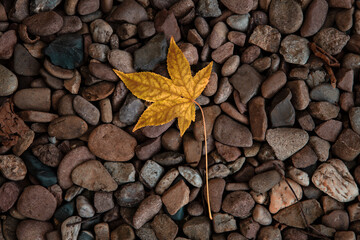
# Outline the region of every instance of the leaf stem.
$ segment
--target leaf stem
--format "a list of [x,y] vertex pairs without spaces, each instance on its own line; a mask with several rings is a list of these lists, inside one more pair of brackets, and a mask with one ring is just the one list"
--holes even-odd
[[198,106],[200,110],[202,115],[204,131],[205,147],[205,172],[206,190],[206,197],[208,208],[209,216],[210,220],[213,220],[211,210],[209,195],[209,191],[208,176],[208,159],[207,142],[207,137],[205,120],[205,116],[202,108],[199,103],[194,100],[192,101]]

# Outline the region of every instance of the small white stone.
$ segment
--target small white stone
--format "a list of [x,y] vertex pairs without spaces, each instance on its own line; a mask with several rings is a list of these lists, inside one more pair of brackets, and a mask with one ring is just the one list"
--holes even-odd
[[158,181],[162,175],[164,171],[164,168],[154,161],[150,160],[147,160],[140,172],[140,176],[141,178],[145,183],[147,185],[152,188],[155,187]]
[[80,217],[87,218],[93,217],[95,214],[95,210],[86,197],[79,195],[76,200],[76,205],[77,211]]
[[303,186],[309,186],[310,181],[309,177],[307,173],[301,170],[291,166],[288,170],[287,173],[290,178],[299,184]]
[[253,219],[260,224],[266,226],[271,224],[272,222],[272,217],[270,213],[264,206],[257,204],[254,209],[253,212]]

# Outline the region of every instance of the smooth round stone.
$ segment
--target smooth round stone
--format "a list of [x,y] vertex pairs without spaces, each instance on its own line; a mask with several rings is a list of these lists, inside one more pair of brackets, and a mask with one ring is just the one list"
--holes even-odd
[[74,214],[75,209],[75,205],[74,201],[72,201],[67,203],[63,205],[62,205],[58,208],[54,214],[54,219],[60,222],[62,222],[66,220],[66,219]]
[[269,18],[271,25],[277,28],[281,32],[279,33],[288,34],[296,32],[301,26],[303,21],[303,13],[300,5],[294,0],[272,0],[269,9]]
[[282,40],[280,48],[280,54],[284,56],[285,61],[289,63],[303,65],[307,62],[310,55],[310,50],[308,46],[309,41],[305,38],[295,35],[288,35]]
[[87,15],[93,13],[99,9],[100,5],[100,0],[81,0],[78,2],[77,9],[78,13],[81,15]]
[[148,16],[146,11],[144,7],[139,4],[134,0],[127,0],[123,2],[121,3],[123,4],[118,5],[108,18],[109,21],[123,21],[134,24],[138,24],[140,22],[148,20]]
[[323,25],[326,19],[326,18],[328,11],[328,4],[326,0],[315,0],[310,3],[310,4],[306,11],[306,13],[304,21],[301,28],[300,33],[302,37],[308,37],[313,35],[317,33]]
[[315,101],[326,101],[331,103],[334,104],[339,102],[340,92],[338,88],[333,88],[330,84],[326,83],[317,86],[311,90],[310,94],[310,98]]
[[10,180],[17,181],[22,180],[26,177],[27,169],[22,159],[21,158],[14,155],[0,155],[0,171],[4,177]]
[[53,11],[50,11],[46,12],[42,12],[31,16],[25,19],[24,18],[23,24],[24,24],[28,27],[28,31],[32,34],[36,36],[48,36],[56,33],[60,31],[63,25],[63,19],[60,15]]
[[86,88],[82,91],[82,97],[89,101],[98,101],[106,98],[111,94],[112,94],[115,88],[115,86],[113,83],[104,81],[99,83],[98,83]]
[[113,32],[113,30],[109,24],[103,20],[101,19],[97,19],[90,24],[90,29],[94,41],[100,43],[108,43]]
[[9,210],[15,203],[17,200],[20,193],[20,189],[18,185],[14,182],[7,182],[3,184],[2,184],[0,188],[0,212],[5,212]]
[[14,52],[14,48],[17,42],[17,36],[15,30],[9,30],[5,32],[0,36],[0,59],[10,59],[12,56]]
[[162,201],[160,196],[158,195],[150,195],[150,196],[144,199],[139,206],[136,211],[133,218],[133,224],[135,229],[138,229],[144,225],[144,224],[150,220],[159,212],[162,207]]
[[81,224],[76,224],[68,226],[68,224],[73,223],[79,222],[82,220],[81,217],[77,216],[72,216],[65,220],[61,225],[61,232],[62,240],[67,240],[78,239],[79,231],[80,233]]
[[45,240],[45,234],[53,230],[53,226],[51,223],[47,222],[32,220],[24,220],[19,223],[16,230],[16,236],[18,240],[25,240],[34,239]]
[[250,179],[249,184],[250,188],[255,191],[259,193],[264,193],[268,191],[278,183],[280,182],[281,178],[280,174],[275,170],[271,170],[271,171],[264,172],[256,175]]
[[8,69],[2,65],[0,63],[0,97],[7,96],[8,96],[14,93],[16,90],[18,86],[18,80],[15,74]]
[[19,213],[26,217],[31,218],[36,220],[45,221],[49,220],[53,215],[56,209],[57,204],[56,199],[47,189],[39,185],[32,185],[27,187],[26,187],[20,196],[17,205],[17,209]]
[[85,196],[79,195],[76,200],[76,205],[77,211],[80,217],[87,218],[93,217],[95,214],[95,210],[94,208],[89,201]]
[[72,181],[76,184],[91,191],[104,191],[108,192],[116,190],[118,186],[117,184],[103,165],[99,161],[95,160],[90,160],[81,164],[74,169],[71,174]]
[[88,124],[93,125],[97,125],[100,119],[100,112],[97,107],[82,97],[78,95],[73,99],[73,107],[76,113],[85,120]]
[[233,15],[229,17],[226,19],[226,23],[233,29],[238,31],[245,32],[247,29],[249,24],[250,14],[244,14],[242,15]]
[[80,240],[94,240],[95,238],[91,232],[87,231],[81,231],[77,239]]
[[107,58],[110,64],[116,69],[125,73],[130,73],[135,72],[135,70],[133,66],[133,59],[132,54],[129,53],[125,51],[117,49],[113,49],[115,50],[112,50],[108,53]]
[[74,139],[79,137],[83,135],[88,129],[88,127],[85,121],[79,117],[73,115],[69,115],[67,116],[59,117],[51,122],[48,128],[48,132],[50,136],[54,136],[58,139]]
[[48,112],[50,111],[51,103],[51,90],[48,88],[29,88],[27,89],[22,89],[16,92],[13,99],[15,106],[23,110],[32,110],[37,111]]
[[128,161],[134,156],[137,143],[136,139],[121,129],[111,124],[103,124],[94,129],[90,134],[88,144],[90,151],[98,157],[108,161]]
[[262,225],[270,225],[272,221],[272,217],[269,211],[264,206],[257,204],[254,209],[253,212],[253,219],[257,222]]

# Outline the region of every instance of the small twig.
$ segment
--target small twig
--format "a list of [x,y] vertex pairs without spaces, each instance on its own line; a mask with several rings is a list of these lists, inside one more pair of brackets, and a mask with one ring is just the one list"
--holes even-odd
[[202,115],[204,131],[205,145],[205,172],[206,190],[207,201],[209,216],[210,220],[214,219],[212,217],[210,202],[209,193],[208,175],[208,163],[207,138],[206,130],[205,117],[203,110],[199,103],[197,103],[194,99],[194,103],[198,106],[200,110]]
[[327,65],[325,65],[325,69],[326,69],[330,77],[331,84],[333,88],[336,88],[336,84],[337,80],[335,76],[331,67]]
[[309,42],[309,46],[311,50],[312,50],[315,55],[316,56],[323,60],[326,64],[332,67],[340,67],[340,64],[337,59],[332,56],[323,49],[315,44],[314,42],[310,43]]
[[70,227],[75,225],[84,223],[92,220],[97,218],[97,217],[101,216],[101,214],[97,214],[99,215],[96,215],[90,218],[88,218],[84,220],[72,223],[69,223],[65,225],[68,227]]

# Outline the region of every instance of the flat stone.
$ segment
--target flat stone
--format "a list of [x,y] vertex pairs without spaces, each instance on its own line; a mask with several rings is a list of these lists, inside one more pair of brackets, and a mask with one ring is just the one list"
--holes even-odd
[[188,204],[190,191],[189,189],[183,180],[180,180],[180,181],[165,191],[161,198],[161,199],[170,215],[172,215],[176,214],[179,210],[181,208],[187,204]]
[[360,136],[349,128],[347,128],[342,131],[339,136],[332,148],[333,153],[339,157],[343,160],[347,161],[351,161],[357,157],[359,155],[360,151]]
[[292,97],[291,91],[287,88],[286,88],[282,90],[273,98],[271,105],[270,112],[270,117],[272,125],[272,127],[289,126],[293,126],[295,122],[295,110],[290,101]]
[[282,71],[276,71],[276,72],[270,75],[261,85],[261,92],[263,97],[269,99],[267,98],[271,98],[286,84],[287,80],[286,74]]
[[309,136],[307,132],[303,130],[295,128],[275,128],[273,129],[269,129],[266,134],[266,140],[273,149],[278,159],[284,160],[291,156],[299,150],[305,146],[309,139]]
[[215,121],[213,135],[216,140],[224,144],[237,147],[250,147],[252,144],[252,135],[248,128],[243,125],[236,122],[230,118],[224,115],[220,115]]
[[251,215],[251,211],[255,205],[255,201],[253,199],[250,194],[244,191],[236,191],[228,194],[225,197],[222,204],[222,210],[236,217],[238,217],[242,219],[249,217]]
[[178,227],[176,223],[166,214],[159,214],[155,216],[153,222],[152,220],[151,226],[159,240],[171,239],[175,239],[176,236],[178,232]]
[[82,97],[89,101],[98,101],[106,98],[114,92],[115,87],[114,83],[103,81],[98,83],[97,83],[86,88],[81,92]]
[[12,207],[13,207],[18,198],[20,194],[20,189],[18,185],[14,182],[7,182],[3,184],[2,184],[0,188],[0,212],[6,212]]
[[[131,159],[135,154],[135,148],[137,144],[137,140],[121,129],[111,124],[103,124],[94,129],[91,133],[89,137],[88,145],[91,152],[95,154],[96,156],[108,161],[127,161]],[[117,152],[112,150],[117,149]]]
[[281,240],[282,238],[281,232],[280,229],[274,226],[268,226],[261,228],[258,234],[258,239],[261,240],[271,239],[276,240]]
[[40,63],[28,52],[24,46],[20,44],[16,44],[14,50],[13,59],[14,57],[14,69],[15,73],[16,73],[23,76],[35,76],[39,74],[40,67]]
[[[216,118],[220,115],[221,111],[220,107],[219,107],[215,105],[214,106],[204,107],[203,110],[206,121],[205,123],[206,131],[207,133],[211,133],[213,130],[214,123]],[[204,128],[202,120],[202,118],[200,115],[196,115],[195,124],[194,122],[193,130],[193,134],[196,140],[199,141],[204,141],[205,137],[204,136]]]
[[214,213],[213,225],[215,233],[221,233],[226,232],[233,231],[237,229],[236,222],[235,218],[232,216],[228,214],[216,213],[215,215]]
[[301,27],[303,20],[303,13],[300,4],[294,0],[276,0],[271,2],[269,8],[269,20],[271,25],[278,29],[282,34],[290,34],[295,32]]
[[240,14],[245,14],[249,12],[252,8],[253,6],[253,2],[250,0],[243,1],[240,3],[236,1],[232,0],[220,0],[228,9],[235,13]]
[[17,209],[23,216],[37,220],[42,221],[46,221],[50,219],[53,215],[56,209],[56,205],[57,205],[55,197],[45,188],[39,185],[32,185],[27,187],[26,187],[20,196],[17,203]]
[[118,190],[114,193],[114,195],[116,199],[118,204],[122,207],[134,207],[138,205],[145,197],[145,190],[143,185],[139,182],[135,182],[133,183],[129,183],[124,185]]
[[275,170],[271,170],[256,175],[250,179],[249,183],[249,187],[254,191],[258,193],[264,193],[268,191],[274,187],[274,186],[280,182],[281,178],[280,174]]
[[349,216],[347,212],[343,210],[335,210],[323,216],[322,217],[322,223],[326,226],[338,230],[336,231],[341,231],[348,230],[349,226]]
[[340,121],[334,120],[332,119],[322,123],[315,128],[315,133],[320,137],[325,140],[332,142],[335,142],[338,136],[342,130],[342,122]]
[[339,89],[335,88],[334,88],[329,84],[320,84],[311,90],[310,94],[310,98],[315,101],[325,101],[329,102],[333,104],[337,103],[339,100],[340,93]]
[[191,163],[191,166],[195,166],[200,162],[202,154],[202,141],[198,141],[190,134],[185,134],[183,137],[183,146],[186,162]]
[[14,48],[17,42],[17,36],[15,30],[9,30],[5,32],[0,37],[0,59],[9,59],[13,56],[14,50]]
[[173,11],[169,11],[165,9],[160,10],[155,16],[154,21],[154,26],[156,30],[157,33],[164,33],[165,37],[169,41],[172,36],[176,42],[180,40],[181,36],[180,29]]
[[318,201],[314,199],[309,199],[311,200],[306,200],[295,204],[287,208],[280,210],[273,218],[280,223],[282,223],[292,227],[300,228],[304,229],[306,226],[303,220],[303,219],[300,208],[300,203],[308,223],[310,224],[314,222],[317,218],[323,215],[323,211]]
[[332,159],[320,165],[314,173],[312,177],[312,181],[316,187],[333,198],[341,202],[348,202],[353,200],[359,195],[359,190],[352,176],[346,166],[341,160],[337,159]]
[[241,150],[239,148],[225,145],[221,143],[216,141],[215,144],[216,149],[219,155],[227,162],[232,162],[239,158],[241,154]]
[[89,160],[79,165],[72,171],[71,176],[73,182],[78,185],[91,191],[104,191],[108,192],[117,190],[118,185],[100,162],[96,160]]
[[203,183],[202,178],[199,173],[199,172],[194,169],[190,167],[184,166],[180,166],[179,165],[178,170],[181,176],[183,176],[189,183],[195,187],[199,188],[201,187]]
[[230,78],[230,82],[239,93],[242,104],[246,104],[251,98],[257,94],[259,88],[262,81],[262,77],[254,68],[249,65],[245,64],[242,64],[238,69],[234,75]]
[[148,20],[148,16],[145,9],[139,4],[136,1],[132,0],[126,0],[116,7],[109,17],[108,20],[113,21],[123,21],[134,24],[138,24],[140,22]]
[[306,146],[297,152],[293,155],[292,155],[291,159],[294,166],[294,167],[299,168],[305,168],[315,164],[318,158],[316,154],[312,149],[310,146],[306,145]]
[[209,217],[202,216],[198,217],[194,217],[184,223],[183,227],[183,231],[186,236],[190,239],[209,240],[210,240],[211,233],[211,229],[210,222],[208,218]]
[[58,139],[74,139],[79,137],[83,135],[88,129],[88,127],[85,121],[78,117],[73,115],[67,115],[69,116],[65,116],[54,119],[49,125],[48,130],[49,135],[52,136],[56,137]]
[[318,119],[326,121],[337,117],[339,113],[340,109],[341,108],[337,106],[328,102],[322,101],[320,102],[311,102],[309,105],[309,113],[314,117]]

